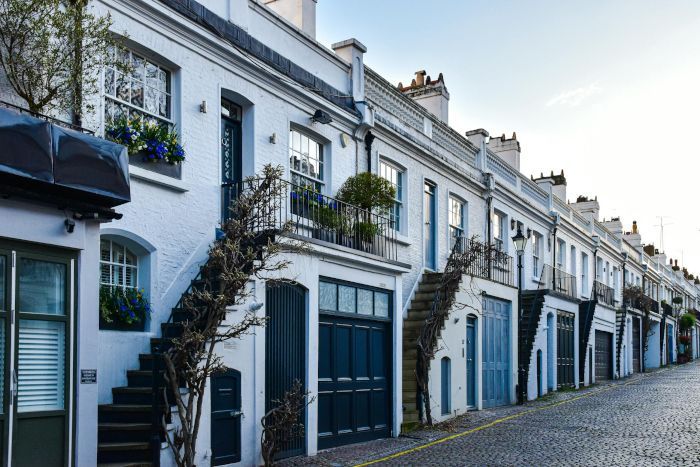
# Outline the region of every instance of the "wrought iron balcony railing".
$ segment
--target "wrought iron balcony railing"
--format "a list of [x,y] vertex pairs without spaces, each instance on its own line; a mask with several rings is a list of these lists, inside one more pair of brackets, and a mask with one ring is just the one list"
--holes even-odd
[[[261,215],[262,219],[260,227],[269,230],[281,229],[285,225],[291,226],[291,233],[296,236],[313,239],[367,253],[389,260],[397,261],[396,233],[389,218],[349,204],[319,193],[308,187],[299,186],[283,180],[278,180],[280,187],[275,192],[275,198]],[[255,179],[237,183],[222,184],[222,205],[227,210],[223,214],[223,218],[229,218],[228,206],[245,190],[250,190],[261,181]]]
[[606,304],[610,306],[615,306],[614,290],[613,288],[596,280],[594,282],[594,296],[598,302]]
[[452,250],[457,254],[470,255],[471,257],[464,263],[468,263],[466,274],[476,277],[487,279],[498,283],[510,286],[515,286],[513,270],[513,258],[506,253],[492,247],[485,243],[480,242],[471,238],[461,236],[453,238],[454,245]]
[[578,299],[576,281],[576,277],[550,265],[544,265],[542,271],[540,278],[540,287],[551,290],[574,299]]

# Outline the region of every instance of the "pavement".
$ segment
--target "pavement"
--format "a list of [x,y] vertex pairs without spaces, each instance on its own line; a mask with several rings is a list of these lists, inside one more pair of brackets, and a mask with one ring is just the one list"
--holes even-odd
[[468,413],[442,424],[417,430],[396,438],[384,439],[321,451],[316,456],[287,459],[280,464],[286,466],[351,466],[355,465],[452,466],[700,466],[700,360],[685,365],[673,366],[575,391],[571,390],[551,394],[521,406],[509,406]]

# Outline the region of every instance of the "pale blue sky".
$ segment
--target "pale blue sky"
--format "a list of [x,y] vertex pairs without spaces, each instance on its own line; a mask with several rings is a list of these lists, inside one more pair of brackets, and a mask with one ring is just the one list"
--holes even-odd
[[700,272],[700,172],[698,143],[700,128],[700,1],[473,1],[319,0],[317,10],[317,39],[325,45],[354,36],[369,48],[364,62],[392,82],[410,82],[415,70],[424,69],[434,78],[442,71],[450,96],[450,125],[460,132],[482,127],[494,135],[517,133],[522,147],[522,170],[526,175],[564,169],[568,182],[568,196],[572,201],[580,194],[599,197],[603,217],[621,216],[627,230],[636,218],[645,242],[659,244],[658,215],[666,216],[665,251],[681,260],[696,274]]

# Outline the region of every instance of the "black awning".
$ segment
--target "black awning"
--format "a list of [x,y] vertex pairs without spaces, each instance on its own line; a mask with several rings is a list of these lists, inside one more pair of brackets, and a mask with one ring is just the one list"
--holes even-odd
[[130,193],[127,149],[121,145],[87,134],[60,126],[10,109],[0,108],[0,193],[31,198],[67,207],[74,203],[83,207],[92,206],[97,210],[108,209],[130,201]]

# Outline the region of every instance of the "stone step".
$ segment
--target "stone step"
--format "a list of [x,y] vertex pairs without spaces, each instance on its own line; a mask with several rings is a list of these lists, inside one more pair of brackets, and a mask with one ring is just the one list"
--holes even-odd
[[428,272],[424,273],[421,279],[421,284],[427,284],[438,283],[442,280],[443,274],[444,273],[438,272]]

